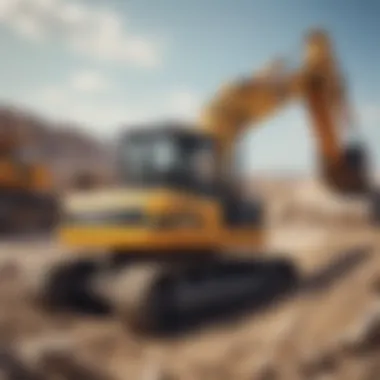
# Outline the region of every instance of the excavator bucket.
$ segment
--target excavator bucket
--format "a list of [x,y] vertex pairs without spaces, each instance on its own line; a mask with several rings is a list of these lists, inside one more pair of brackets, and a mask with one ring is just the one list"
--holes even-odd
[[366,196],[370,205],[370,221],[375,225],[380,226],[380,189],[373,186],[370,178],[369,171],[370,167],[366,148],[363,144],[356,142],[346,146],[342,159],[337,166],[327,162],[322,162],[321,167],[323,176],[330,186],[343,195],[352,196]]
[[365,172],[367,164],[368,159],[367,158],[366,150],[365,150],[364,146],[358,143],[356,143],[348,146],[345,150],[344,159],[345,163],[350,170],[361,172]]
[[344,158],[343,163],[344,169],[342,169],[345,179],[345,180],[349,182],[349,186],[356,194],[356,192],[360,193],[368,191],[368,184],[370,183],[368,174],[368,158],[367,153],[365,148],[362,144],[358,143],[354,143],[347,146],[344,152]]
[[353,143],[345,147],[340,161],[336,162],[327,161],[322,158],[321,167],[322,176],[330,186],[341,194],[346,195],[360,195],[365,194],[370,190],[369,187],[370,182],[368,174],[368,159],[365,147],[359,143]]

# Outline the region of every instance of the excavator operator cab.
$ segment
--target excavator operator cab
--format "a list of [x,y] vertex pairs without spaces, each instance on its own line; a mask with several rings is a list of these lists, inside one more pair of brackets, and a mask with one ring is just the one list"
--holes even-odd
[[145,128],[137,128],[128,131],[121,137],[118,148],[118,172],[124,185],[130,187],[167,188],[194,193],[212,194],[216,187],[215,174],[215,163],[214,144],[212,139],[203,133],[198,132],[194,129],[186,128],[172,124],[156,125]]
[[191,126],[167,124],[162,126],[155,125],[154,127],[129,130],[122,136],[118,150],[118,168],[123,184],[130,188],[136,187],[141,188],[165,188],[176,191],[191,193],[198,196],[211,198],[219,203],[223,211],[225,226],[240,228],[247,226],[257,226],[262,224],[264,215],[261,200],[257,199],[247,199],[236,189],[217,175],[216,150],[216,142],[210,135]]

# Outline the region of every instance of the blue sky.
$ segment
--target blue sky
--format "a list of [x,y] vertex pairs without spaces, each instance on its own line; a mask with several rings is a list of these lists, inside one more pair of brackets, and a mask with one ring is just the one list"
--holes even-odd
[[[380,140],[378,125],[380,120],[380,48],[378,37],[380,33],[380,3],[375,0],[360,1],[322,0],[98,0],[0,0],[0,101],[22,105],[53,119],[77,121],[93,133],[110,136],[122,126],[169,116],[192,118],[223,82],[254,72],[269,60],[281,54],[296,62],[301,56],[302,37],[309,27],[320,26],[327,28],[335,43],[339,57],[349,81],[352,101],[364,136],[367,140],[377,166],[380,170],[380,149],[375,146]],[[241,149],[248,157],[245,163],[246,170],[307,170],[314,167],[315,149],[305,112],[299,105],[293,105],[261,125],[259,129],[249,133]]]

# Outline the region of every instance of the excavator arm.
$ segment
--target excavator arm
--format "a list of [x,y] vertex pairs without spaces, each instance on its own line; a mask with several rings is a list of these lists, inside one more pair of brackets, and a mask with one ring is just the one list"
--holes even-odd
[[205,108],[201,116],[200,126],[214,137],[217,142],[217,163],[220,176],[224,177],[224,171],[228,166],[234,145],[238,137],[248,128],[254,128],[259,126],[260,122],[266,119],[295,100],[301,100],[307,108],[316,141],[322,168],[322,175],[326,182],[336,190],[342,192],[362,192],[367,190],[368,185],[363,164],[363,152],[359,150],[347,150],[343,140],[344,128],[351,125],[346,122],[349,116],[349,108],[345,95],[343,78],[338,67],[329,38],[323,31],[317,30],[310,33],[306,39],[303,62],[300,67],[293,70],[288,70],[282,61],[276,61],[268,66],[257,75],[232,83],[222,88]]

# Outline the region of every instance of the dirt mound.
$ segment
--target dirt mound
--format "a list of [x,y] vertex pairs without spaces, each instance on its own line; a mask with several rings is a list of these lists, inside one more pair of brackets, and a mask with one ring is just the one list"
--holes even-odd
[[364,226],[369,223],[371,212],[371,207],[370,200],[362,196],[354,197],[340,195],[332,191],[318,178],[300,176],[295,178],[257,178],[247,183],[244,190],[252,197],[258,195],[263,199],[267,213],[268,224],[275,226],[280,226],[284,224],[296,224],[301,225],[330,227],[334,228],[339,225],[343,227],[351,226],[356,227]]
[[295,239],[295,231],[285,229],[281,231],[273,231],[273,240],[277,236],[277,247],[285,246],[299,265],[308,281],[289,299],[283,301],[260,313],[170,338],[157,338],[137,336],[127,329],[120,321],[59,312],[45,312],[35,306],[27,295],[25,280],[32,266],[55,257],[59,258],[67,252],[52,241],[10,242],[0,245],[0,301],[2,306],[0,314],[0,341],[9,351],[2,360],[7,363],[8,379],[12,379],[9,367],[23,368],[25,379],[39,378],[34,376],[49,376],[52,380],[59,372],[63,379],[109,379],[141,378],[208,379],[311,379],[329,375],[331,379],[370,379],[377,369],[380,329],[379,297],[380,269],[380,243],[370,231],[348,230],[327,231],[308,240],[304,230],[305,242],[301,247]]

